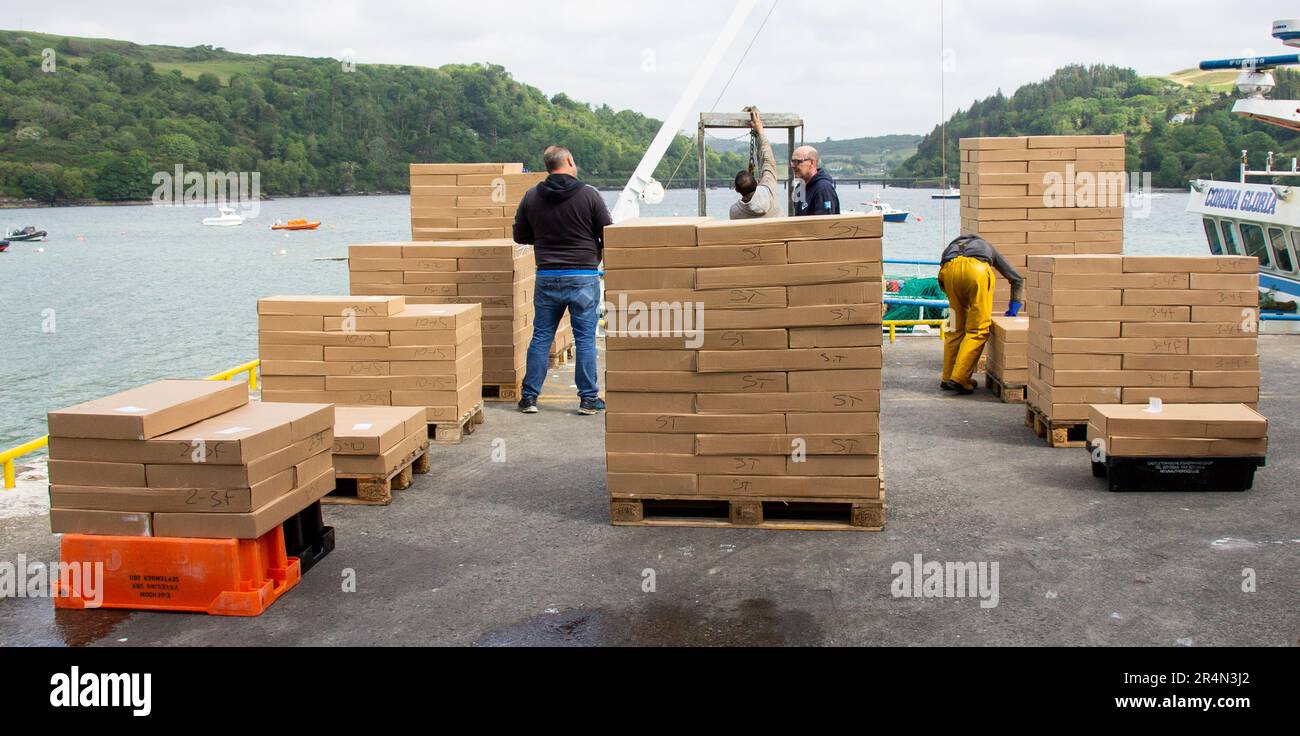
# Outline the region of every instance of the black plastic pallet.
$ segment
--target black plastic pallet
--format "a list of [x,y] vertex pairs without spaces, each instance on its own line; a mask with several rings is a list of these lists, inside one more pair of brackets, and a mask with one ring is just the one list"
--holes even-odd
[[284,532],[286,552],[288,556],[299,558],[302,573],[306,573],[335,549],[335,532],[333,527],[324,526],[322,504],[318,501],[284,522]]
[[1106,479],[1110,491],[1118,493],[1243,493],[1253,488],[1256,471],[1266,466],[1266,459],[1257,457],[1241,458],[1123,458],[1109,457],[1103,462],[1097,462],[1089,452],[1094,476]]

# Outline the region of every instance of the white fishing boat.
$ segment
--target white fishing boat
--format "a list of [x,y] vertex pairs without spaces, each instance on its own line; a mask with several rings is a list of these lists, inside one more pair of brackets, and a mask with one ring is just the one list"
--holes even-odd
[[202,224],[206,226],[231,227],[245,224],[245,218],[237,213],[234,209],[226,207],[219,207],[220,216],[216,217],[203,218]]
[[862,203],[870,208],[870,214],[878,214],[882,216],[885,222],[896,223],[905,223],[910,216],[911,212],[897,209],[891,205],[883,202],[878,197],[872,201]]
[[[1266,167],[1261,170],[1250,170],[1248,151],[1243,151],[1239,180],[1234,182],[1198,180],[1191,183],[1191,197],[1187,211],[1201,217],[1210,252],[1216,255],[1249,255],[1260,260],[1260,288],[1278,302],[1300,301],[1300,191],[1287,180],[1300,177],[1300,162],[1292,158],[1289,168],[1278,168],[1274,152],[1268,152]],[[1234,105],[1234,113],[1291,130],[1300,130],[1300,101],[1267,99],[1276,84],[1272,70],[1278,67],[1300,65],[1300,54],[1243,58],[1202,62],[1201,70],[1241,70],[1236,86],[1245,97]],[[1300,20],[1285,20],[1274,23],[1273,36],[1289,46],[1300,47]]]
[[956,200],[961,198],[961,194],[960,189],[950,186],[936,194],[933,194],[931,198],[935,200]]

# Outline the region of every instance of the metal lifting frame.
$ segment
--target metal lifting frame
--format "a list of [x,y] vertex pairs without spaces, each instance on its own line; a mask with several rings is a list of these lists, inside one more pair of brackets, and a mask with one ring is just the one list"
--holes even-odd
[[[698,134],[699,184],[699,216],[707,216],[707,159],[706,130],[711,129],[751,129],[751,119],[749,113],[701,113]],[[795,130],[799,131],[798,142],[801,146],[804,141],[804,123],[798,114],[761,114],[764,129],[786,129],[788,133],[788,155],[792,155],[796,147]],[[794,201],[793,170],[789,169],[787,161],[787,215],[794,216]]]

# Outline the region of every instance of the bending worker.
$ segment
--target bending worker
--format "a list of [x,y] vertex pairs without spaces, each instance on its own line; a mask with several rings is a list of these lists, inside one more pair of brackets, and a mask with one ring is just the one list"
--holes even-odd
[[760,177],[756,179],[753,173],[746,170],[738,173],[735,180],[735,190],[742,197],[730,207],[730,220],[780,217],[784,214],[779,195],[780,187],[777,177],[775,157],[769,140],[765,132],[759,112],[756,108],[747,108],[751,116],[751,125],[758,140],[758,166]]
[[944,363],[941,389],[965,395],[973,394],[976,386],[971,379],[988,340],[992,323],[993,297],[995,282],[994,268],[1011,283],[1012,293],[1007,317],[1018,317],[1024,302],[1024,279],[998,252],[991,244],[975,235],[963,235],[952,242],[943,253],[939,283],[949,300],[953,329],[945,337]]

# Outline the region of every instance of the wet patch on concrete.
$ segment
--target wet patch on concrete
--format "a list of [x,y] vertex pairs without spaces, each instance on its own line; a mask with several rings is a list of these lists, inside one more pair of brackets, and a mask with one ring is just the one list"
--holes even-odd
[[54,624],[56,633],[68,647],[84,647],[109,637],[117,626],[131,616],[131,612],[127,611],[103,609],[91,610],[79,610],[58,609],[54,610]]
[[815,617],[807,611],[783,609],[767,599],[748,599],[739,602],[735,609],[720,611],[670,604],[652,604],[638,611],[614,614],[599,610],[570,610],[544,613],[514,625],[489,632],[475,642],[475,646],[557,647],[610,646],[715,646],[734,647],[757,646],[813,646],[825,643],[825,636]]

